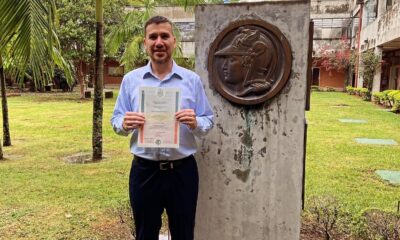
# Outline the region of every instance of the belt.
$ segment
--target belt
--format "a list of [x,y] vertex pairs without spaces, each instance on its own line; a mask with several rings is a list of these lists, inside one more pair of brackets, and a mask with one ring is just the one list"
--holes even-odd
[[146,166],[151,167],[157,168],[162,171],[172,170],[181,166],[188,160],[192,158],[194,158],[193,155],[180,159],[176,160],[149,160],[135,155],[134,158],[135,159],[139,162],[138,163]]

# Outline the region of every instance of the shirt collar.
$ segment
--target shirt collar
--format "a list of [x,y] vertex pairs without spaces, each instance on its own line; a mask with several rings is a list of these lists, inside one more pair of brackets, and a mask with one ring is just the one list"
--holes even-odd
[[[167,76],[168,76],[167,80],[168,79],[175,75],[179,79],[183,79],[182,76],[183,76],[183,72],[179,66],[178,66],[174,60],[173,59],[173,63],[171,71]],[[149,74],[154,77],[155,77],[155,75],[152,70],[151,65],[151,61],[149,61],[147,65],[144,67],[143,78],[144,79],[149,76]]]

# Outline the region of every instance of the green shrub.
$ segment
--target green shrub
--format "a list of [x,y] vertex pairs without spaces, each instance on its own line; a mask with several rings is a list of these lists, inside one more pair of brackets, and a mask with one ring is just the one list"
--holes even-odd
[[393,106],[391,110],[396,113],[400,112],[400,93],[396,94],[393,97],[394,100],[392,101],[394,102]]
[[346,92],[350,95],[354,95],[355,93],[354,88],[355,90],[355,88],[351,86],[347,86],[346,88]]
[[360,96],[360,92],[362,88],[354,88],[355,95]]
[[372,100],[371,99],[371,92],[366,88],[361,88],[359,91],[359,96],[361,96],[363,100],[368,101]]
[[392,107],[392,105],[390,101],[389,102],[389,98],[388,94],[392,92],[393,91],[395,90],[386,90],[382,92],[383,94],[383,99],[382,97],[383,104],[387,107]]
[[306,214],[309,218],[311,220],[311,224],[313,231],[319,233],[318,235],[322,235],[324,240],[337,239],[342,239],[337,237],[341,235],[346,235],[346,231],[345,226],[349,226],[349,216],[348,212],[344,211],[343,205],[338,201],[335,197],[327,195],[321,196],[312,196],[310,199],[310,204],[306,212]]
[[400,90],[392,90],[394,91],[390,91],[387,95],[388,100],[393,107],[394,104],[394,96],[400,93]]
[[317,85],[312,85],[311,88],[312,91],[319,92],[321,91],[320,87]]
[[382,99],[384,96],[383,92],[376,92],[372,94],[372,98],[373,102],[380,104],[382,103],[382,101],[381,103]]
[[328,92],[334,92],[337,90],[333,89],[335,88],[329,87],[325,90]]
[[389,89],[391,90],[386,90],[382,92],[386,95],[391,92],[396,90]]
[[355,220],[354,224],[353,235],[358,239],[369,240],[382,239],[389,240],[393,239],[394,240],[399,239],[400,235],[400,214],[392,212],[388,212],[378,209],[369,209],[362,211],[359,215],[354,218]]

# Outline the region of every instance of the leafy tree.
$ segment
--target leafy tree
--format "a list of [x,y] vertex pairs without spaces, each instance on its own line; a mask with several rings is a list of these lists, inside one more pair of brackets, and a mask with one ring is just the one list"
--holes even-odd
[[350,50],[350,44],[349,39],[343,38],[339,41],[333,42],[324,45],[320,48],[315,51],[315,55],[313,63],[313,67],[322,67],[331,74],[331,71],[344,72],[346,77],[345,78],[345,86],[351,84],[351,71],[353,70],[352,66],[354,66],[355,56],[354,51]]
[[373,83],[374,76],[376,71],[380,65],[380,56],[376,54],[375,54],[373,50],[367,50],[361,54],[361,68],[362,66],[361,72],[363,79],[363,87],[367,88],[368,90],[367,96],[367,100],[371,100],[371,95]]
[[[83,97],[84,91],[84,80],[83,69],[85,65],[91,67],[92,69],[95,58],[95,51],[96,39],[93,33],[96,31],[95,6],[96,0],[57,0],[57,4],[59,19],[59,25],[57,28],[57,32],[59,36],[61,45],[67,59],[71,60],[74,64],[75,68],[75,77],[79,81],[81,88],[81,97]],[[120,24],[123,19],[124,13],[124,8],[126,4],[126,0],[107,0],[104,5],[104,23],[106,27],[110,27],[114,25]],[[107,28],[105,30],[107,33]]]
[[[0,3],[0,11],[2,14],[0,21],[0,55],[2,59],[0,63],[0,68],[4,68],[4,63],[7,62],[9,67],[9,71],[15,74],[19,83],[22,84],[24,77],[28,75],[28,69],[30,73],[29,76],[34,82],[36,87],[45,85],[51,82],[54,72],[55,65],[57,65],[65,71],[69,82],[72,79],[68,63],[62,57],[59,50],[59,42],[54,30],[55,14],[55,4],[54,0],[21,0],[17,1],[11,0],[2,0]],[[3,112],[3,117],[8,115],[8,109],[3,105],[7,105],[6,99],[6,94],[2,94]],[[5,117],[3,125],[8,127],[8,118]],[[11,139],[4,139],[4,143],[11,144]],[[5,134],[5,138],[9,137],[9,132]],[[2,80],[4,80],[4,74],[2,74]]]
[[341,39],[340,41],[324,45],[315,52],[315,59],[313,63],[314,66],[321,66],[327,70],[325,71],[330,71],[334,70],[339,72],[346,71],[351,64],[351,54],[349,41],[346,39]]

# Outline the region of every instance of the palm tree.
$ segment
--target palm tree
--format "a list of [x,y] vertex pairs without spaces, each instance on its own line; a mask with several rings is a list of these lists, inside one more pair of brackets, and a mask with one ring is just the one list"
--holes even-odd
[[[0,22],[0,54],[3,58],[0,64],[0,68],[4,68],[4,62],[8,63],[11,72],[17,76],[17,80],[21,84],[29,69],[31,73],[30,77],[34,82],[35,86],[43,86],[51,82],[54,72],[55,64],[64,70],[68,81],[72,83],[72,78],[70,66],[62,57],[59,51],[59,44],[58,39],[54,31],[55,13],[55,0],[0,0],[0,11],[2,15]],[[3,112],[3,125],[8,127],[8,112],[7,107],[6,94],[2,94]],[[4,133],[4,143],[11,144],[10,134],[7,127],[8,133]],[[1,79],[4,80],[4,74]]]
[[[2,100],[2,106],[3,126],[3,145],[6,146],[11,146],[11,140],[9,128],[8,113],[8,107],[6,93],[6,84],[4,70],[3,62],[1,54],[0,55],[0,84]],[[3,158],[2,149],[1,147],[0,149],[1,154],[0,159],[2,159]]]
[[[6,94],[5,87],[5,80],[4,69],[1,54],[0,55],[0,83],[1,87],[2,103],[3,123],[3,134],[4,144],[6,147],[6,140],[6,136],[8,136],[9,145],[7,145],[8,146],[12,145],[11,144],[11,140],[9,135],[8,116],[8,111]],[[4,159],[4,158],[2,146],[0,143],[0,160]]]
[[119,25],[114,27],[109,34],[106,39],[106,48],[108,53],[112,56],[118,55],[119,50],[123,49],[122,55],[120,56],[119,61],[125,67],[125,71],[131,70],[137,66],[144,65],[146,61],[147,57],[143,50],[143,44],[144,34],[143,27],[145,22],[153,15],[155,7],[155,2],[152,0],[143,0],[143,8],[140,10],[136,10],[128,12],[125,17],[123,22]]
[[96,39],[95,68],[94,97],[93,106],[93,122],[92,143],[92,147],[93,153],[92,155],[93,161],[98,161],[102,159],[102,129],[103,107],[103,74],[104,52],[104,32],[103,9],[103,0],[96,0]]

